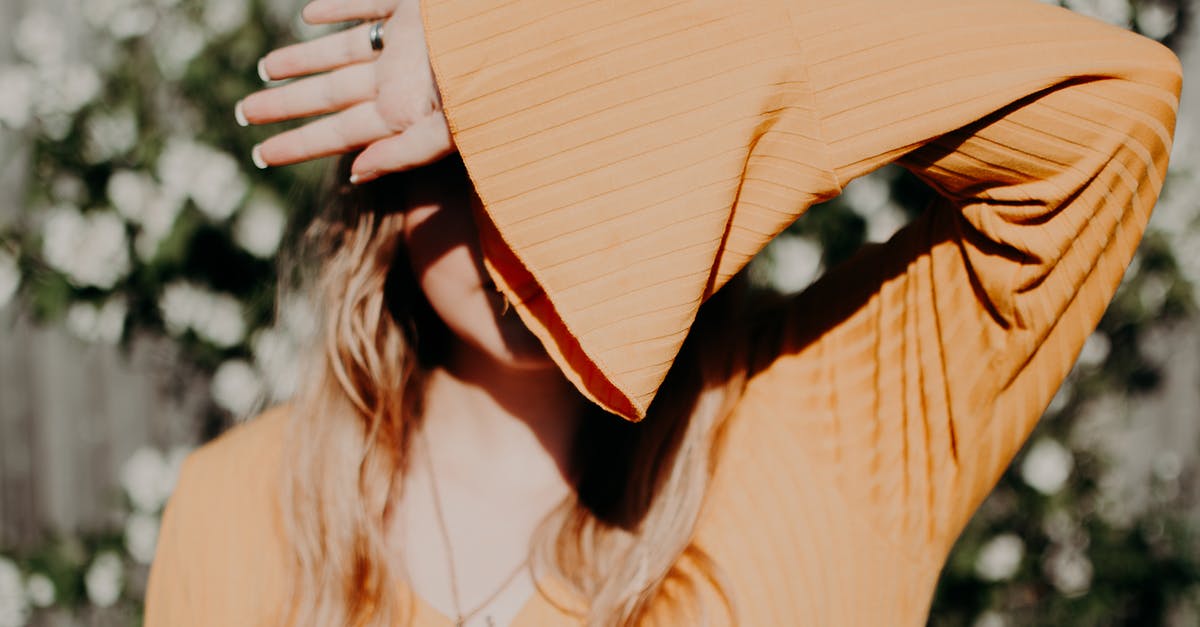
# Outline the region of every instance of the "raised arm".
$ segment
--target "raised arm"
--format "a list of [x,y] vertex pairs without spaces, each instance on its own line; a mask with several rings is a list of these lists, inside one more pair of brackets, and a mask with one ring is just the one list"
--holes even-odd
[[941,195],[923,215],[884,245],[872,246],[788,304],[785,354],[765,366],[771,393],[794,412],[810,454],[834,470],[846,493],[873,513],[875,526],[902,542],[933,542],[946,550],[1026,439],[1103,313],[1135,251],[1166,173],[1181,80],[1179,62],[1169,50],[1153,41],[1055,7],[1020,0],[930,1],[865,0],[819,5],[789,0],[812,83],[811,102],[823,135],[827,163],[840,185],[893,160],[917,174]]
[[[479,217],[489,272],[567,375],[592,399],[630,420],[643,417],[703,301],[771,239],[814,203],[834,196],[854,177],[897,159],[937,188],[943,199],[887,246],[874,249],[794,302],[791,354],[778,362],[832,382],[837,416],[871,431],[867,440],[834,440],[849,453],[874,438],[907,445],[894,473],[910,483],[887,506],[897,513],[935,491],[947,512],[920,522],[921,532],[947,538],[985,492],[1027,433],[1102,311],[1137,243],[1165,170],[1179,87],[1179,61],[1159,43],[1034,0],[707,0],[695,2],[656,0],[422,0],[419,16],[447,125],[485,208]],[[355,64],[374,64],[362,31]],[[345,6],[396,4],[396,0],[345,0]]]

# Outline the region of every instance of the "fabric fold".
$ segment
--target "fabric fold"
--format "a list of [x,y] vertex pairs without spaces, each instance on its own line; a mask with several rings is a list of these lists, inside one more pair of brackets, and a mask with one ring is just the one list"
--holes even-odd
[[835,181],[825,168],[813,165],[822,153],[815,116],[803,103],[808,91],[785,8],[778,3],[705,2],[425,0],[422,9],[431,61],[454,138],[485,209],[480,219],[487,269],[568,377],[591,399],[626,419],[641,420],[686,335],[700,304],[814,201],[837,194]]
[[[898,11],[895,0],[851,0],[833,5],[806,0],[668,2],[662,0],[422,0],[422,10],[431,62],[452,134],[484,208],[479,218],[488,270],[567,376],[591,399],[631,421],[642,419],[703,302],[811,205],[839,194],[845,182],[896,160],[923,177],[965,215],[979,236],[1003,248],[1021,247],[996,214],[973,205],[984,188],[999,202],[1035,199],[1063,202],[1044,188],[1064,179],[1021,185],[997,167],[979,168],[980,180],[964,181],[902,159],[919,148],[957,158],[955,145],[931,146],[957,129],[1012,114],[1016,103],[1087,81],[1147,81],[1169,88],[1179,67],[1167,49],[1135,34],[1034,0],[913,0]],[[989,285],[990,305],[1005,324],[1024,324],[1017,292],[1032,283],[1045,264]],[[985,254],[972,261],[981,268],[993,263]],[[1030,259],[1055,251],[1028,248]],[[1001,138],[1021,143],[1019,128]],[[1104,146],[1093,160],[1105,158],[1116,147]],[[1024,158],[1012,151],[1013,167],[1023,168]],[[1056,157],[1053,136],[1043,148]]]

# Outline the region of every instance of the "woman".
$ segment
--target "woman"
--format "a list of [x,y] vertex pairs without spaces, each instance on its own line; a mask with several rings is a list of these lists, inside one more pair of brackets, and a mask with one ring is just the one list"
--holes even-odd
[[[330,72],[251,95],[237,107],[239,123],[264,123],[327,112],[333,114],[256,147],[255,163],[272,166],[365,148],[341,173],[357,182],[316,226],[326,331],[308,383],[296,401],[233,430],[189,457],[167,512],[148,591],[147,624],[551,625],[568,624],[923,625],[940,568],[956,537],[1028,435],[1103,312],[1136,248],[1165,174],[1181,81],[1178,60],[1162,45],[1056,7],[1025,0],[598,2],[462,0],[317,0],[303,11],[309,22],[385,19],[269,54],[260,67],[266,79]],[[775,304],[724,286],[765,243],[814,203],[837,195],[848,181],[892,161],[914,171],[940,194],[926,212],[885,244],[867,248],[800,295]]]

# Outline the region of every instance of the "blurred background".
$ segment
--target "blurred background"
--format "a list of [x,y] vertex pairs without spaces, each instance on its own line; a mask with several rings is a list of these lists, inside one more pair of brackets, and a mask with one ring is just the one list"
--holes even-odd
[[[235,127],[232,112],[236,99],[260,87],[254,68],[258,58],[273,47],[320,34],[299,21],[297,0],[6,0],[0,7],[0,625],[136,625],[162,509],[183,456],[242,417],[292,394],[296,349],[314,323],[302,302],[275,302],[275,259],[316,204],[329,162],[257,171],[247,155],[267,131]],[[929,624],[937,626],[1093,625],[1200,625],[1200,268],[1200,0],[1069,0],[1064,6],[1165,42],[1181,56],[1187,76],[1169,177],[1143,245],[1112,305],[1032,438],[960,540],[943,573]],[[884,241],[924,205],[931,192],[901,169],[887,168],[852,182],[840,198],[815,208],[754,261],[753,277],[784,291],[800,290],[866,241]]]

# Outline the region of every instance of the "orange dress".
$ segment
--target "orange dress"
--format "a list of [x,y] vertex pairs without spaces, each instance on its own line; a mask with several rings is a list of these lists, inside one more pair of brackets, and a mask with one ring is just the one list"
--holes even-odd
[[[809,206],[837,195],[848,181],[890,162],[900,163],[940,192],[935,204],[885,244],[870,247],[788,302],[778,353],[751,380],[731,424],[695,539],[726,573],[742,625],[924,625],[941,565],[955,539],[1028,435],[1103,313],[1134,253],[1166,173],[1181,83],[1180,62],[1167,48],[1136,34],[1031,0],[422,0],[422,12],[433,69],[456,143],[485,208],[479,218],[488,270],[566,374],[590,399],[631,420],[643,416],[703,301]],[[271,624],[281,602],[285,559],[274,495],[284,415],[278,410],[228,433],[189,457],[167,511],[147,593],[148,626]],[[579,624],[544,597],[535,595],[515,622],[519,626]],[[652,610],[647,625],[690,624],[663,605]],[[417,599],[416,626],[452,624]]]

